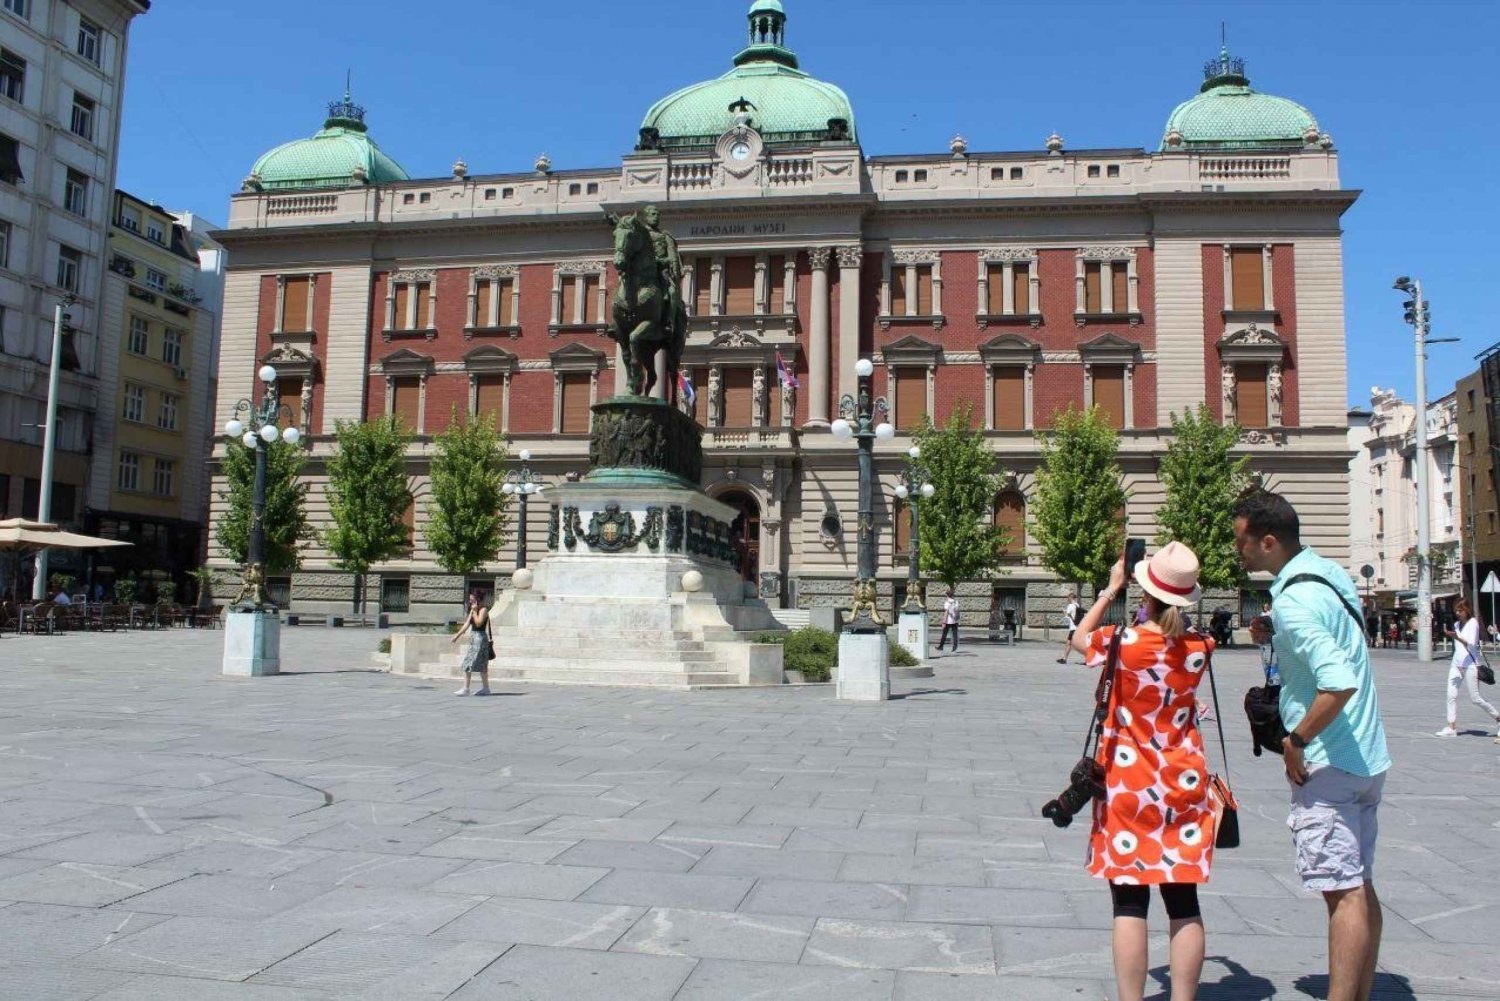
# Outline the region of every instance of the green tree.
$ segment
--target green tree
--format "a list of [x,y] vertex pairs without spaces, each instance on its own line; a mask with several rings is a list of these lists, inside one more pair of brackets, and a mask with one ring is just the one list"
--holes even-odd
[[1240,428],[1234,424],[1220,424],[1201,403],[1197,410],[1171,415],[1172,440],[1159,462],[1159,473],[1167,494],[1157,513],[1159,546],[1175,540],[1191,548],[1200,560],[1200,582],[1208,588],[1233,588],[1243,581],[1242,565],[1234,548],[1232,508],[1249,484],[1248,457],[1231,454],[1240,437]]
[[394,415],[367,422],[335,421],[338,450],[328,463],[327,497],[332,525],[323,534],[324,543],[339,568],[355,573],[353,608],[358,612],[363,606],[363,580],[371,565],[393,558],[409,549],[410,541],[403,517],[412,500],[404,453],[413,436]]
[[999,570],[1002,548],[1006,541],[1003,530],[993,524],[993,504],[999,488],[995,454],[985,442],[983,434],[972,427],[972,409],[967,403],[955,411],[941,429],[927,421],[914,437],[922,452],[918,464],[935,490],[933,498],[920,501],[919,524],[920,567],[923,573],[953,587],[958,581],[992,578]]
[[462,420],[455,409],[448,428],[435,437],[436,450],[431,463],[431,493],[425,537],[440,565],[453,574],[467,574],[494,560],[503,541],[509,497],[503,492],[503,465],[507,454],[490,414]]
[[[263,519],[267,573],[287,573],[301,566],[301,542],[311,536],[305,510],[306,485],[300,478],[305,456],[302,447],[279,441],[267,447],[266,500]],[[235,440],[228,443],[223,464],[226,487],[219,495],[227,508],[216,524],[215,536],[219,545],[235,563],[247,563],[255,468],[255,453]]]
[[1053,429],[1036,433],[1043,464],[1038,469],[1035,495],[1031,504],[1032,530],[1040,545],[1043,564],[1065,581],[1103,585],[1123,546],[1123,527],[1121,515],[1127,498],[1121,483],[1122,473],[1117,461],[1118,436],[1099,407],[1081,411],[1071,407],[1055,414]]

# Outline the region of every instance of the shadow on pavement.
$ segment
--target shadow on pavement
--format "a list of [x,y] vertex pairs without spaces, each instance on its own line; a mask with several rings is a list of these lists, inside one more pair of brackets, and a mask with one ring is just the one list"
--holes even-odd
[[[1205,961],[1203,978],[1200,982],[1197,997],[1198,1001],[1268,1001],[1275,998],[1277,993],[1276,986],[1267,978],[1253,974],[1240,964],[1222,956],[1208,956]],[[1169,967],[1163,966],[1150,970],[1150,976],[1165,990],[1169,989],[1170,982]],[[1228,970],[1228,975],[1216,980],[1211,980],[1214,963]],[[1153,997],[1152,1001],[1169,1001],[1170,991]]]
[[968,694],[966,689],[952,688],[948,689],[918,689],[903,693],[891,693],[890,700],[896,700],[928,695],[963,695]]
[[[1377,972],[1369,1001],[1415,1001],[1418,996],[1413,990],[1408,979],[1400,975]],[[1300,976],[1294,983],[1298,991],[1311,997],[1320,999],[1327,998],[1329,977],[1325,974]]]

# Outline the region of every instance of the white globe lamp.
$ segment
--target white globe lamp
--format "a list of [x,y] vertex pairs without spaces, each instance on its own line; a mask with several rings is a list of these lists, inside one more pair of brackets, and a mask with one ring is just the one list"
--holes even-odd
[[225,426],[225,433],[230,437],[238,438],[243,434],[245,429],[243,423],[236,419],[230,419]]
[[253,449],[257,446],[258,439],[256,434],[252,431],[246,431],[240,439],[246,448]]
[[297,427],[289,427],[281,433],[282,440],[291,445],[295,445],[300,439],[301,433]]
[[889,422],[883,422],[876,426],[875,433],[876,437],[881,440],[887,440],[892,439],[895,435],[895,429]]
[[933,497],[935,493],[935,488],[933,484],[929,483],[924,483],[921,488],[920,491],[924,499],[929,499]]
[[852,428],[848,420],[842,418],[838,418],[831,423],[830,430],[833,436],[841,440],[848,440],[852,434]]
[[510,495],[516,493],[516,485],[507,481],[502,487],[503,494]]
[[529,461],[531,457],[530,451],[524,448],[519,454],[519,458],[524,462]]
[[919,446],[913,445],[908,450],[909,457],[914,460],[920,458],[921,450]]
[[894,494],[898,499],[905,500],[909,495],[909,490],[905,484],[898,484],[894,489]]
[[262,440],[268,444],[275,442],[279,436],[279,429],[274,425],[268,425],[263,426],[260,430],[259,435]]
[[275,381],[277,377],[276,369],[269,365],[261,367],[258,374],[261,381],[265,383],[270,383]]
[[855,363],[855,371],[857,376],[861,378],[868,378],[873,374],[874,368],[873,364],[869,359],[861,358]]

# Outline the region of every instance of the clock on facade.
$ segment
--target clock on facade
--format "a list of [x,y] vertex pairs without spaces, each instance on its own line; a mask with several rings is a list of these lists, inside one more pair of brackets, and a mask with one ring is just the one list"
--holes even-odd
[[730,155],[734,160],[742,162],[750,158],[751,154],[751,148],[746,142],[736,142],[730,149]]

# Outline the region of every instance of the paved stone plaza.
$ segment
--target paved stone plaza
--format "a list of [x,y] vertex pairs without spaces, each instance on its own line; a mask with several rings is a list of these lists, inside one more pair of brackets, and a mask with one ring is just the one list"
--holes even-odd
[[[1078,754],[1092,683],[1081,667],[1058,668],[1053,644],[999,650],[978,642],[936,662],[936,678],[898,685],[889,704],[837,704],[830,686],[690,693],[499,686],[493,699],[454,699],[452,683],[395,678],[371,670],[374,632],[292,628],[284,635],[285,677],[229,680],[218,675],[222,633],[187,631],[0,639],[0,998],[11,999],[516,999],[1099,999],[1112,992],[1107,891],[1081,871],[1086,822],[1062,832],[1037,816]],[[1489,998],[1500,995],[1500,959],[1492,945],[1500,903],[1500,751],[1465,705],[1466,736],[1439,742],[1445,665],[1378,652],[1378,673],[1396,767],[1387,787],[1378,884],[1387,909],[1379,1000]],[[1323,997],[1325,950],[1323,904],[1300,896],[1294,879],[1279,758],[1251,759],[1237,702],[1259,667],[1250,653],[1226,652],[1219,663],[1246,846],[1220,855],[1204,904],[1209,937],[1202,1000]]]

